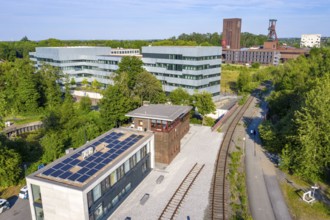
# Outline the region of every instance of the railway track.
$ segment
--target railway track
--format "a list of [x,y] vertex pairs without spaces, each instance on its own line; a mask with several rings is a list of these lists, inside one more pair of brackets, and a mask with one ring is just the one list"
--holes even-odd
[[192,185],[204,166],[204,163],[203,165],[199,165],[196,163],[189,172],[183,180],[169,201],[161,214],[159,218],[159,220],[168,219],[174,219],[174,218],[178,212],[179,208]]
[[254,97],[250,96],[244,105],[240,109],[238,113],[230,123],[226,132],[218,154],[216,164],[211,193],[211,220],[218,220],[228,219],[228,207],[226,195],[228,186],[227,187],[226,183],[227,163],[228,153],[232,138],[234,132],[237,125],[244,113],[252,102],[253,98]]

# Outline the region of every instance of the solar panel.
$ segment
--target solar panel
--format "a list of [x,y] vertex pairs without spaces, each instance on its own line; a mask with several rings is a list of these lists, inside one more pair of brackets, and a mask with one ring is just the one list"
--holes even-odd
[[85,160],[83,161],[82,161],[76,165],[79,165],[77,166],[83,167],[90,162],[87,161]]
[[94,168],[98,170],[102,169],[104,166],[103,164],[99,164],[94,167]]
[[81,176],[81,177],[77,179],[77,181],[82,183],[86,181],[89,177],[90,176],[85,175]]
[[68,165],[70,164],[63,166],[61,169],[61,170],[66,171],[72,168],[72,165]]
[[75,165],[76,165],[81,161],[77,159],[74,159],[74,160],[69,163],[74,166]]
[[103,154],[101,152],[97,152],[95,153],[91,156],[98,157]]
[[102,163],[106,163],[106,164],[113,160],[112,158],[106,158],[106,159],[102,161]]
[[98,170],[94,169],[92,169],[87,172],[86,172],[85,176],[86,175],[90,176],[95,174]]
[[70,158],[65,159],[62,163],[63,163],[67,164],[71,162],[73,160]]
[[50,174],[50,176],[57,177],[63,173],[63,171],[59,170],[56,171]]
[[81,157],[81,153],[79,153],[81,152],[77,153],[71,156],[71,158],[73,158],[74,159],[79,157],[80,155]]
[[81,169],[76,173],[81,174],[83,174],[87,172],[88,170],[89,172],[89,169],[85,167]]
[[46,175],[48,175],[57,170],[54,170],[56,169],[50,168],[48,169],[41,174]]
[[99,157],[94,160],[96,163],[99,163],[105,158]]
[[90,168],[90,169],[97,165],[97,163],[93,162],[88,163],[90,164],[85,165],[85,167]]
[[81,176],[80,174],[76,173],[72,175],[67,178],[69,180],[74,181]]
[[65,172],[59,176],[60,178],[65,179],[71,175],[73,173],[69,172]]
[[117,151],[115,150],[117,149],[110,149],[108,152],[112,154]]
[[53,168],[57,170],[58,169],[59,169],[64,166],[66,165],[62,163],[58,163],[60,164],[56,164]]

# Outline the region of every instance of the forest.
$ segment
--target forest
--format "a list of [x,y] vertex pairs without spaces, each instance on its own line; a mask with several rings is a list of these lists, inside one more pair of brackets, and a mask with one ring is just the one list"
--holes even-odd
[[259,128],[260,134],[264,144],[269,151],[280,154],[281,158],[280,166],[284,169],[305,179],[311,181],[329,181],[330,167],[330,95],[330,49],[320,48],[322,49],[312,49],[308,57],[300,57],[296,60],[292,60],[277,68],[270,70],[273,78],[274,90],[267,99],[269,109],[267,118]]

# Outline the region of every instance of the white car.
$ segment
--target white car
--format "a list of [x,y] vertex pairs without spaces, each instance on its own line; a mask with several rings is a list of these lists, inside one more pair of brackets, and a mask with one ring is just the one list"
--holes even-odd
[[0,213],[2,213],[6,210],[10,208],[10,206],[9,202],[5,199],[0,199]]
[[28,190],[27,186],[25,186],[22,188],[21,189],[19,193],[19,198],[24,199],[28,199]]

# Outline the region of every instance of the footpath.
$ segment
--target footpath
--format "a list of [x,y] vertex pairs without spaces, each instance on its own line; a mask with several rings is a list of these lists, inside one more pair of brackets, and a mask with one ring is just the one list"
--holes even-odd
[[265,220],[263,219],[272,220],[290,220],[291,218],[279,185],[276,173],[276,168],[273,163],[269,160],[260,144],[260,140],[257,129],[259,124],[260,124],[265,116],[267,108],[266,103],[256,98],[255,97],[250,107],[246,112],[244,116],[245,119],[249,119],[250,123],[246,129],[245,134],[245,164],[247,188],[250,209],[253,219],[258,220]]

